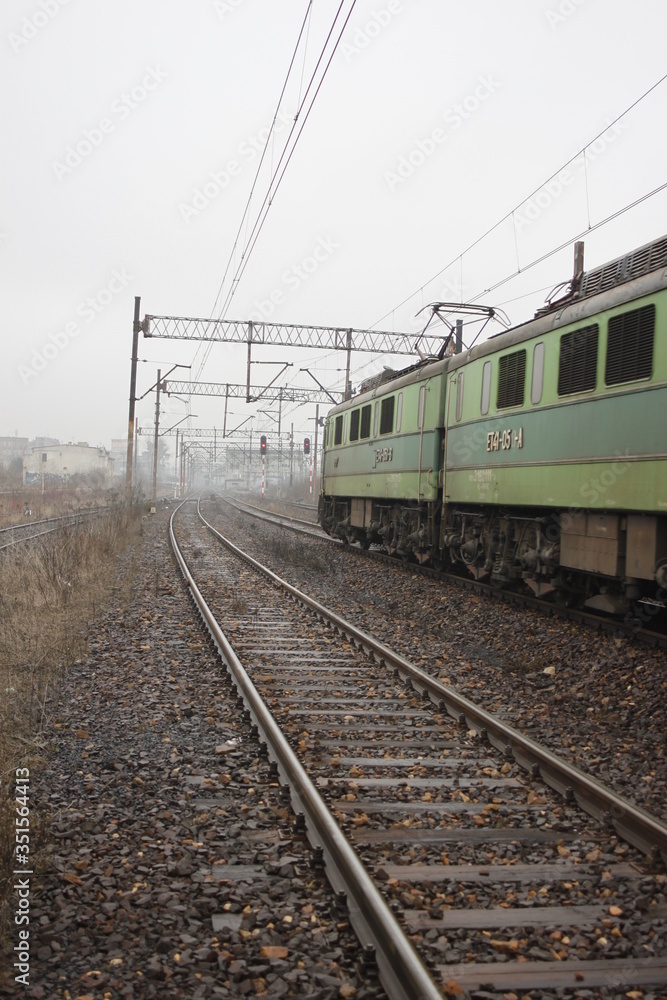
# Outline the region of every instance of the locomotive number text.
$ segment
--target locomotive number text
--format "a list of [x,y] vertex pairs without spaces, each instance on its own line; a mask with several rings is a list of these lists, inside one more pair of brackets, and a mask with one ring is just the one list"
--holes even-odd
[[393,450],[390,446],[389,448],[377,449],[375,453],[376,462],[383,462],[392,461],[393,457]]
[[502,450],[508,450],[513,447],[523,448],[523,429],[521,426],[518,430],[506,429],[488,433],[486,447],[487,452],[492,452]]

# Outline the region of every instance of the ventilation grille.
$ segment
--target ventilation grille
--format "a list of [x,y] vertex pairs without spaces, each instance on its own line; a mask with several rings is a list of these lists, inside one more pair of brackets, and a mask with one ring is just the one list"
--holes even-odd
[[562,335],[560,343],[560,350],[558,384],[558,395],[562,396],[594,389],[596,385],[598,347],[598,325],[593,325]]
[[385,383],[394,379],[400,373],[386,366],[383,371],[377,375],[371,376],[361,383],[359,391],[361,393],[374,389]]
[[610,318],[608,328],[608,342],[605,375],[606,384],[611,385],[650,378],[652,373],[655,317],[655,306],[651,304],[635,310]]
[[524,397],[526,362],[526,349],[499,357],[499,365],[497,399],[497,408],[517,406],[523,405]]
[[393,432],[394,409],[395,397],[391,396],[383,400],[381,404],[380,425],[380,434],[387,434]]
[[653,243],[648,244],[622,257],[608,263],[597,269],[587,272],[583,275],[580,293],[581,298],[605,291],[642,275],[667,267],[667,236]]

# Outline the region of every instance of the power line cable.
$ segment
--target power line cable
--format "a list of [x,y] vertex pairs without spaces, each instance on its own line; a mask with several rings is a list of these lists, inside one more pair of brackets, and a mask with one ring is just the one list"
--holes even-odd
[[[371,325],[371,329],[381,323],[394,312],[402,307],[416,295],[423,291],[425,287],[442,275],[459,260],[473,249],[503,224],[511,218],[518,209],[533,197],[563,170],[583,153],[585,155],[587,149],[607,132],[611,128],[637,106],[667,79],[667,74],[665,74],[635,100],[610,123],[574,155],[570,158],[510,211],[460,253],[455,256],[448,264],[437,272],[417,289]],[[599,224],[595,226],[589,226],[588,231],[599,228]],[[523,269],[519,268],[516,273],[520,273]]]
[[[356,4],[356,0],[352,0],[351,5],[309,105],[304,116],[291,149],[287,152],[291,139],[298,122],[328,45],[346,0],[341,0],[339,7],[311,77],[302,102],[299,107],[291,130],[277,166],[271,179],[264,199],[258,213],[254,226],[241,257],[241,262],[232,280],[232,284],[224,304],[221,315],[225,313],[235,293],[258,239],[273,201],[283,179],[321,88],[350,17]],[[282,162],[287,154],[287,159],[281,171]]]
[[[570,237],[559,245],[553,248],[524,266],[520,271],[514,271],[485,289],[473,296],[468,300],[471,304],[515,278],[520,273],[522,274],[553,256],[584,236],[606,225],[667,189],[667,182],[664,183],[617,210],[598,222],[590,225],[579,233]],[[357,375],[366,368],[377,363],[377,359],[372,359],[351,372],[351,375]],[[518,297],[519,299],[528,297],[543,289],[539,289]],[[517,301],[514,299],[506,301]],[[504,302],[499,305],[508,304]]]
[[[274,133],[276,122],[289,80],[293,70],[299,48],[312,8],[313,0],[308,0],[306,11],[303,19],[276,107],[265,145],[264,145],[234,242],[211,312],[214,316],[228,272],[233,260],[243,227],[249,212],[252,199],[269,145],[269,141]],[[210,342],[204,350],[204,356],[197,372],[196,379],[200,377],[209,355],[212,346]]]

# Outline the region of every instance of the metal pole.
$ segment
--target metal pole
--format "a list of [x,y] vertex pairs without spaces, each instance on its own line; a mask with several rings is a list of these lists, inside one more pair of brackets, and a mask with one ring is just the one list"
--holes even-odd
[[179,430],[177,427],[176,433],[176,437],[175,460],[175,466],[174,477],[176,481],[178,474],[178,458],[179,436]]
[[352,344],[352,331],[351,329],[347,331],[347,358],[346,367],[345,390],[344,398],[347,400],[351,398],[350,372]]
[[247,383],[246,402],[249,404],[250,400],[251,370],[251,354],[252,342],[253,324],[251,320],[248,324],[247,371]]
[[130,390],[129,402],[128,435],[126,465],[126,493],[129,500],[131,494],[133,482],[133,456],[134,434],[135,408],[138,343],[139,332],[141,328],[140,319],[140,297],[135,297],[131,365]]
[[155,420],[154,443],[153,470],[153,498],[155,501],[157,494],[157,479],[158,457],[159,410],[160,396],[161,371],[159,368],[157,374],[156,399]]
[[319,404],[316,404],[315,427],[313,455],[313,481],[315,489],[315,493],[317,493],[316,483],[317,485],[317,466],[318,444],[319,413]]

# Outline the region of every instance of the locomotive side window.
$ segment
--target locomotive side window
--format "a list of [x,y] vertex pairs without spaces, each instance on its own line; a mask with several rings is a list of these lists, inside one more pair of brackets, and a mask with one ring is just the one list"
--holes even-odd
[[535,405],[541,402],[543,386],[545,347],[544,342],[540,342],[535,345],[533,355],[533,363],[531,385],[531,403]]
[[481,410],[481,415],[487,415],[489,411],[490,405],[491,379],[492,364],[490,360],[484,363],[482,377]]
[[526,362],[526,350],[522,349],[509,354],[499,357],[497,400],[496,404],[498,409],[507,407],[522,406],[524,401]]
[[358,440],[359,436],[360,410],[357,409],[351,413],[350,422],[350,442]]
[[379,406],[379,402],[376,401],[374,405],[373,424],[373,438],[377,437],[378,431],[378,420]]
[[395,397],[391,396],[381,401],[380,430],[380,435],[392,433],[393,428]]
[[426,386],[422,385],[419,390],[418,413],[418,429],[422,429],[424,421]]
[[456,405],[456,422],[460,421],[462,416],[464,385],[464,374],[461,370],[458,375],[457,382]]
[[594,324],[563,335],[560,341],[560,351],[558,385],[558,395],[561,396],[580,392],[595,389],[596,383],[598,348],[598,325]]
[[334,445],[342,445],[343,429],[343,416],[341,415],[335,418],[334,439]]
[[655,306],[651,304],[609,319],[608,326],[608,337],[605,376],[606,385],[614,385],[637,380],[650,378],[652,373],[655,318]]
[[365,439],[370,437],[371,413],[371,405],[369,404],[361,409],[361,425],[360,438]]
[[402,417],[403,393],[399,392],[397,397],[396,416],[396,433],[399,433],[401,429]]

